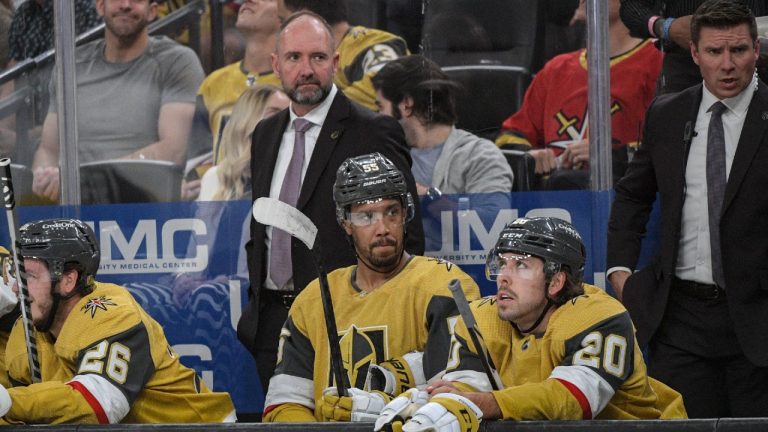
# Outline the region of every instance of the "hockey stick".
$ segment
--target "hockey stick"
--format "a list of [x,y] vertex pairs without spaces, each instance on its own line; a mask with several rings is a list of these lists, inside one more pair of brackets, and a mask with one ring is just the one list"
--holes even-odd
[[11,160],[3,157],[0,161],[0,185],[2,186],[3,202],[6,211],[10,240],[14,258],[14,267],[18,289],[18,294],[21,305],[21,314],[27,351],[27,355],[32,383],[41,382],[41,375],[35,334],[31,319],[30,304],[23,258],[18,240],[18,226],[15,208],[16,208],[13,183],[11,172]]
[[331,358],[331,367],[336,383],[338,396],[347,396],[347,388],[333,306],[326,273],[322,261],[319,244],[315,243],[317,228],[311,220],[297,209],[277,199],[265,197],[261,197],[254,202],[252,212],[254,219],[258,222],[282,230],[303,242],[312,253],[319,278],[320,286]]
[[454,279],[449,282],[449,288],[472,341],[477,350],[481,363],[493,390],[498,390],[503,389],[503,385],[500,381],[499,377],[493,372],[493,368],[488,350],[480,333],[461,286],[461,282],[457,279]]

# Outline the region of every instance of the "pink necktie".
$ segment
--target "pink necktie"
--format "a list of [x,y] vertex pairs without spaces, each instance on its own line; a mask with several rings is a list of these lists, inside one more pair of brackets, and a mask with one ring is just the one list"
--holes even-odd
[[[297,203],[301,187],[301,177],[305,154],[305,132],[314,124],[309,121],[301,118],[294,119],[295,137],[293,151],[283,182],[280,192],[279,199],[288,204],[295,207]],[[283,288],[292,277],[291,235],[277,228],[273,228],[271,241],[270,258],[270,276],[272,280],[279,289]]]

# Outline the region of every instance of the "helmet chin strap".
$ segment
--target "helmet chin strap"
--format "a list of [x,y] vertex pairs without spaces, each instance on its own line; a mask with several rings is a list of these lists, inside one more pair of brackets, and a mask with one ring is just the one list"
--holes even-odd
[[551,276],[546,277],[545,290],[544,294],[547,301],[541,312],[538,317],[532,325],[527,329],[522,329],[518,327],[516,323],[512,323],[516,329],[522,333],[526,334],[531,333],[534,329],[540,325],[548,311],[552,308],[555,304],[550,297],[548,293],[548,288],[551,282],[554,275],[549,275]]
[[536,320],[530,327],[526,329],[521,329],[516,323],[512,323],[515,328],[520,332],[526,334],[530,333],[537,327],[538,327],[543,320],[546,314],[554,304],[550,298],[547,295],[546,298],[547,302]]

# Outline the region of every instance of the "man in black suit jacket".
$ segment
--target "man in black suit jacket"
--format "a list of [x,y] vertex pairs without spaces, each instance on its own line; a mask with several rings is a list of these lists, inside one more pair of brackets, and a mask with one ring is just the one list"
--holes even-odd
[[[608,229],[608,275],[615,290],[626,305],[636,325],[639,344],[648,344],[649,374],[682,392],[689,417],[768,416],[768,225],[764,219],[768,211],[768,127],[768,88],[753,75],[759,50],[753,13],[737,0],[707,0],[693,16],[691,52],[702,73],[704,84],[657,98],[648,110],[643,142],[625,177],[618,182]],[[726,182],[717,231],[711,232],[719,241],[722,273],[717,272],[717,251],[710,246],[708,195],[708,179],[712,177],[706,150],[720,133],[712,133],[711,112],[719,102],[725,105],[721,119],[724,127]],[[660,198],[662,230],[660,252],[644,269],[630,276],[637,263],[641,241],[657,191]]]
[[[327,271],[354,264],[356,260],[345,234],[337,223],[332,192],[336,171],[343,161],[349,157],[380,151],[404,173],[411,195],[417,196],[410,167],[411,161],[402,129],[393,119],[376,114],[349,101],[333,84],[333,76],[338,61],[331,30],[322,18],[310,12],[300,12],[293,15],[282,25],[278,40],[277,53],[273,54],[273,69],[280,78],[286,92],[292,100],[291,107],[261,122],[252,134],[252,174],[253,200],[266,196],[278,197],[287,163],[292,154],[294,129],[291,124],[294,118],[301,117],[313,122],[314,127],[306,132],[307,140],[303,179],[296,207],[311,219],[318,228],[317,241],[323,252],[322,258]],[[311,254],[298,239],[291,239],[292,280],[280,288],[270,279],[268,237],[271,233],[265,225],[251,221],[251,239],[246,245],[250,282],[249,301],[238,324],[238,337],[255,358],[264,392],[274,370],[280,331],[294,296],[317,276]],[[407,226],[406,250],[414,254],[424,254],[424,243],[420,212],[417,205],[417,215]]]

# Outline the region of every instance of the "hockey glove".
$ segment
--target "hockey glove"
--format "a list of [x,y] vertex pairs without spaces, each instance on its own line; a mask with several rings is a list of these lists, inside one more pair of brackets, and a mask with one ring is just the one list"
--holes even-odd
[[477,432],[482,418],[482,412],[473,402],[462,396],[450,393],[446,393],[433,396],[431,401],[418,410],[409,421],[402,426],[403,432]]
[[375,421],[387,403],[392,400],[391,396],[385,393],[379,391],[369,392],[354,388],[348,389],[349,396],[339,397],[335,387],[330,387],[325,389],[319,402],[321,415],[323,421],[340,421],[371,422]]
[[397,430],[393,426],[398,422],[402,427],[402,423],[411,417],[416,411],[427,403],[429,398],[428,393],[414,388],[407,391],[394,399],[385,406],[375,423],[374,431],[380,431]]
[[426,380],[424,376],[422,362],[423,352],[411,352],[401,357],[395,358],[377,364],[370,364],[364,387],[365,390],[370,391],[379,390],[389,394],[398,395],[410,389],[426,385]]

